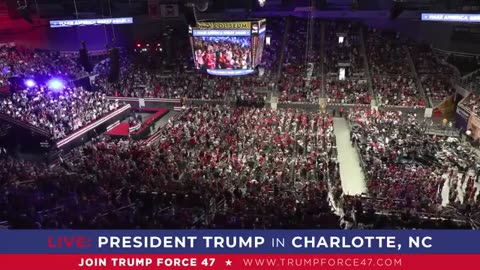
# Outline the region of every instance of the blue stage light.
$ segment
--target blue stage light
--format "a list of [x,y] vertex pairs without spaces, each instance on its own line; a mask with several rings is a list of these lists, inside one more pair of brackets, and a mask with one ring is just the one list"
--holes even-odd
[[63,81],[62,81],[58,79],[50,79],[52,80],[48,81],[48,86],[51,90],[55,91],[59,91],[65,88]]
[[30,88],[35,86],[36,85],[35,81],[31,79],[27,79],[25,82],[25,85]]

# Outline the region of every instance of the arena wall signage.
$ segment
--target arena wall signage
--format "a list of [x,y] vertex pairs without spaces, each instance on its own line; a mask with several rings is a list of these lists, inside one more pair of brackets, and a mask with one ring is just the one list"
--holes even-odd
[[50,28],[57,28],[77,26],[82,26],[105,25],[110,25],[115,24],[113,25],[128,24],[133,24],[133,18],[131,17],[124,17],[120,18],[107,18],[91,19],[69,20],[54,20],[50,21]]
[[442,13],[422,13],[421,16],[421,20],[424,21],[428,21],[447,22],[463,22],[480,23],[480,14],[462,14]]
[[247,21],[243,22],[198,22],[196,28],[199,29],[243,29],[250,30],[251,28],[251,22]]
[[207,30],[201,29],[203,30],[193,30],[193,36],[250,36],[251,34],[250,30]]

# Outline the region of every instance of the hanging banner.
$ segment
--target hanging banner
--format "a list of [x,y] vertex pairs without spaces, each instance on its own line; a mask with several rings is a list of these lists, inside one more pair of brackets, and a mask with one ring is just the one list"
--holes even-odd
[[66,20],[53,20],[49,22],[50,24],[50,28],[60,28],[65,27],[82,26],[105,25],[112,25],[129,24],[133,24],[133,18],[131,17],[123,17],[121,18],[108,18],[88,19]]
[[439,104],[435,109],[438,109],[443,115],[447,115],[453,112],[455,108],[454,98],[453,95],[448,97]]
[[195,28],[200,29],[229,29],[231,30],[236,29],[240,29],[251,30],[251,23],[250,21],[246,21],[232,22],[226,21],[228,22],[198,22],[197,27]]
[[465,14],[445,13],[422,13],[421,16],[421,20],[424,21],[429,21],[450,22],[461,22],[472,23],[476,23],[480,22],[480,14]]

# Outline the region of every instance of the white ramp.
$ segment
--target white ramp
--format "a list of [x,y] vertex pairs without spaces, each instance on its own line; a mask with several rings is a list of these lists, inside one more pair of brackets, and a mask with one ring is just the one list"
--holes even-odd
[[352,145],[350,139],[350,133],[347,122],[344,118],[334,118],[334,131],[336,138],[337,147],[340,170],[341,181],[344,194],[349,195],[358,195],[363,193],[367,193],[365,178],[362,171],[356,149]]

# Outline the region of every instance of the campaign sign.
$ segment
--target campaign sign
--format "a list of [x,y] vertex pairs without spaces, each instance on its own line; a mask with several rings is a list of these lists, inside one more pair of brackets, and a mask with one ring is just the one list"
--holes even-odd
[[459,22],[472,23],[476,23],[480,22],[480,14],[466,14],[446,13],[422,13],[421,16],[421,20],[424,21],[428,21],[449,22]]
[[83,26],[100,25],[123,24],[133,24],[133,18],[131,17],[125,17],[121,18],[110,18],[88,19],[66,20],[54,20],[50,21],[50,27],[53,28],[69,27],[76,26]]
[[0,231],[0,269],[41,269],[62,270],[85,269],[223,269],[302,269],[406,269],[410,270],[477,269],[480,258],[480,234],[475,231],[456,231],[450,230],[416,231],[330,230],[265,230],[261,231],[233,230],[209,230],[119,231],[115,230],[95,231],[70,230],[16,231]]

